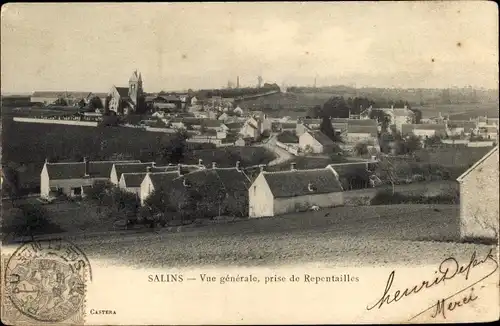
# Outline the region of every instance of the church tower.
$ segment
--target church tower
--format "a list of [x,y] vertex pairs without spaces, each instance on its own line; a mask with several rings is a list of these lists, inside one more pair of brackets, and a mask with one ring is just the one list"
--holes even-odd
[[129,90],[128,94],[132,102],[136,105],[138,104],[138,100],[143,93],[142,82],[142,77],[140,73],[138,75],[137,70],[133,72],[133,73],[129,80]]

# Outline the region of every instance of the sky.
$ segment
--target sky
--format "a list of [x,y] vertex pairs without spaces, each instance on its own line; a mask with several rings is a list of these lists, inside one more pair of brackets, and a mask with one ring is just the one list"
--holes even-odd
[[126,86],[131,73],[136,69],[142,73],[145,91],[220,88],[239,76],[241,86],[255,86],[259,75],[267,82],[290,85],[311,86],[316,81],[317,85],[355,85],[359,87],[442,88],[456,86],[498,88],[498,12],[495,2],[371,2],[251,3],[134,3],[82,4],[72,3],[32,4],[14,3],[1,6],[1,93],[29,92],[37,90],[58,90],[107,92],[113,85]]

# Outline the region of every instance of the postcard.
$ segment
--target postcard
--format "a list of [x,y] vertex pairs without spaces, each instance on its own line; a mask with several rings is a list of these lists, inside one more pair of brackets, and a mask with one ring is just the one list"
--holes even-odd
[[1,186],[2,190],[1,319],[6,325],[157,325],[435,323],[491,322],[500,319],[499,178],[498,10],[494,1],[401,2],[76,3],[7,3],[1,8]]

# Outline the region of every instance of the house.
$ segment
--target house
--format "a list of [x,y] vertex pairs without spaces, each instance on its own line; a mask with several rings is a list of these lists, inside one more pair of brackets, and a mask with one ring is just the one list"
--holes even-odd
[[402,127],[401,132],[403,136],[407,136],[412,134],[418,137],[426,138],[435,137],[433,136],[442,137],[446,136],[446,124],[403,124]]
[[496,146],[457,179],[460,186],[460,231],[462,239],[492,239],[498,241],[499,219],[499,161],[498,146]]
[[85,158],[83,162],[75,162],[53,163],[46,161],[41,171],[40,192],[40,196],[44,198],[49,198],[54,193],[61,193],[71,197],[82,195],[82,186],[92,186],[97,181],[109,181],[112,168],[114,164],[123,163],[140,163],[140,161],[90,161]]
[[129,192],[135,194],[139,197],[140,197],[141,185],[147,173],[148,172],[141,172],[137,173],[122,173],[118,184],[119,188],[127,192]]
[[172,181],[176,178],[180,176],[178,170],[174,171],[164,172],[147,172],[142,181],[140,185],[140,189],[139,194],[141,205],[143,205],[148,197],[155,191],[163,190],[171,187]]
[[309,130],[319,130],[322,120],[320,119],[302,119],[297,122],[296,129],[296,133],[299,137],[304,133]]
[[466,120],[447,120],[446,122],[447,134],[449,136],[458,136],[462,135],[467,136],[472,135],[473,131],[477,129],[477,125],[474,121]]
[[261,136],[259,123],[256,119],[252,117],[247,120],[244,124],[240,131],[241,136],[244,138],[249,138],[255,141],[257,141],[260,137]]
[[333,152],[333,149],[335,145],[333,141],[327,136],[320,131],[307,131],[299,137],[299,147],[302,151],[306,152],[315,153],[329,153]]
[[369,119],[363,120],[357,120],[349,119],[347,123],[347,129],[344,137],[346,142],[353,145],[362,142],[369,143],[378,144],[378,131],[377,124],[376,120]]
[[370,115],[372,111],[381,111],[385,113],[389,119],[389,125],[394,125],[397,130],[401,132],[403,124],[410,124],[415,123],[415,119],[416,117],[415,113],[406,106],[403,108],[394,108],[392,105],[391,108],[373,108],[371,107],[365,110],[361,113],[361,117],[367,119]]
[[110,182],[115,185],[119,184],[122,173],[133,173],[146,172],[148,167],[155,167],[155,162],[144,163],[140,162],[139,163],[133,162],[135,163],[119,163],[113,164],[110,175]]
[[199,105],[198,104],[198,98],[195,96],[193,96],[190,101],[190,105],[193,106]]
[[337,163],[329,164],[327,168],[333,169],[336,173],[339,180],[342,186],[345,191],[350,190],[367,188],[370,187],[370,178],[373,175],[376,168],[376,161],[362,161],[360,162],[355,162]]
[[498,127],[494,126],[482,126],[484,127],[479,127],[478,130],[477,134],[481,136],[485,139],[492,140],[497,140],[498,138]]
[[236,106],[236,108],[234,108],[233,113],[236,115],[240,116],[244,114],[244,113],[243,109],[239,106]]
[[215,162],[212,164],[212,168],[200,170],[183,175],[173,180],[170,192],[171,196],[175,196],[177,202],[181,206],[193,198],[196,198],[195,203],[196,207],[193,211],[201,217],[212,217],[221,215],[240,216],[248,216],[248,188],[250,184],[250,180],[239,166],[239,162],[237,162],[235,167],[227,168],[218,168]]
[[249,189],[249,216],[253,218],[257,217],[274,216],[306,210],[313,206],[324,207],[332,207],[342,205],[344,202],[342,186],[338,179],[334,170],[330,168],[303,170],[295,170],[293,163],[292,169],[288,171],[271,172],[261,171],[257,178],[253,182]]

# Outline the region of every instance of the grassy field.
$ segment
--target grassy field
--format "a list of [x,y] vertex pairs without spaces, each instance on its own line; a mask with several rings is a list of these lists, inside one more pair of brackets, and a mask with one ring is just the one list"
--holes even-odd
[[478,116],[482,116],[486,115],[492,118],[499,118],[499,109],[498,104],[492,103],[481,103],[477,104],[440,104],[425,106],[415,106],[414,108],[422,111],[423,118],[427,118],[439,116],[440,111],[443,116],[449,114],[451,119],[460,120],[469,120],[469,118],[474,118]]
[[[171,135],[160,133],[149,132],[132,128],[108,127],[89,127],[39,124],[14,122],[11,118],[7,117],[2,120],[2,133],[3,147],[2,160],[3,164],[12,164],[18,168],[23,186],[31,188],[38,186],[40,172],[47,157],[52,161],[71,161],[80,160],[86,156],[93,160],[126,159],[138,159],[144,161],[155,161],[159,163],[161,149],[169,144]],[[224,166],[234,166],[236,161],[240,160],[242,165],[249,165],[266,163],[274,159],[274,155],[263,148],[244,147],[246,148],[222,148],[197,151],[193,152],[189,151],[185,154],[186,163],[197,163],[199,158],[203,159],[206,165],[214,161]]]
[[255,219],[229,224],[208,226],[179,233],[155,233],[99,237],[73,240],[90,258],[104,259],[131,266],[167,268],[198,265],[236,265],[240,266],[290,264],[317,262],[339,265],[434,264],[451,255],[459,258],[470,256],[473,250],[483,250],[489,246],[474,244],[461,244],[454,242],[459,236],[458,216],[459,206],[439,205],[435,206],[419,205],[394,205],[390,206],[356,207],[343,207],[315,212],[293,214],[272,218]]

